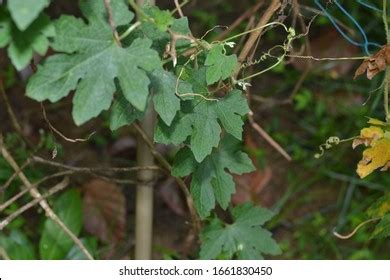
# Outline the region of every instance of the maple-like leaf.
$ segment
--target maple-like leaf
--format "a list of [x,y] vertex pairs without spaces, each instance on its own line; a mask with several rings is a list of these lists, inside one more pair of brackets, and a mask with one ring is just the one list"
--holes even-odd
[[177,145],[184,142],[190,136],[190,148],[198,162],[203,161],[205,157],[211,153],[213,147],[217,147],[220,141],[221,125],[225,128],[226,131],[237,139],[241,140],[242,136],[242,128],[243,124],[242,117],[250,111],[245,98],[239,90],[233,90],[224,97],[215,101],[198,98],[183,102],[181,111],[172,122],[170,127],[160,121],[156,129],[155,140],[160,143]]
[[49,47],[49,39],[55,35],[55,31],[54,27],[50,21],[49,17],[42,13],[25,31],[20,31],[12,20],[8,12],[1,7],[0,8],[0,48],[8,46],[7,51],[12,63],[17,70],[22,70],[29,64],[34,54],[45,55]]
[[221,143],[217,150],[216,149],[200,163],[197,162],[194,156],[188,148],[180,150],[175,157],[172,174],[175,176],[183,177],[193,173],[191,183],[191,192],[199,215],[203,218],[207,217],[215,206],[216,200],[222,208],[226,209],[231,199],[231,195],[235,192],[235,185],[232,177],[227,171],[236,174],[241,174],[253,171],[254,167],[251,161],[247,155],[239,150],[237,140],[231,136],[227,135]]
[[[56,24],[56,36],[53,45],[53,49],[64,54],[57,54],[50,57],[39,67],[37,72],[30,80],[27,87],[27,95],[38,101],[48,100],[55,102],[68,95],[71,90],[76,90],[73,100],[73,119],[77,125],[81,125],[110,107],[114,93],[117,89],[114,81],[117,79],[124,96],[138,111],[145,111],[149,90],[150,81],[147,74],[156,69],[161,68],[161,61],[157,52],[151,49],[152,40],[136,38],[129,47],[120,47],[114,41],[111,28],[107,20],[107,16],[103,1],[85,0],[80,2],[80,7],[88,23],[71,16],[62,16]],[[123,0],[111,1],[114,20],[117,26],[129,24],[134,17]]]
[[234,222],[231,224],[225,224],[217,218],[213,218],[208,226],[206,226],[201,236],[202,244],[200,254],[200,259],[214,259],[222,256],[227,259],[232,259],[235,257],[246,260],[249,259],[263,259],[263,254],[276,255],[281,253],[280,249],[269,231],[261,227],[265,222],[272,218],[274,214],[267,209],[255,207],[248,203],[235,207],[232,211]]
[[207,74],[206,76],[207,84],[210,85],[214,83],[227,78],[232,75],[233,72],[237,66],[237,57],[235,54],[231,55],[226,55],[225,50],[223,45],[217,45],[212,47],[207,55],[205,63],[207,67]]
[[367,72],[367,78],[370,80],[377,74],[382,71],[386,69],[387,65],[390,65],[390,45],[385,45],[382,49],[372,56],[364,60],[363,62],[356,71],[355,74],[354,78],[355,78]]
[[160,31],[165,32],[171,26],[174,21],[174,19],[169,10],[161,10],[156,6],[147,4],[143,7],[143,11],[151,18],[153,19],[153,23]]

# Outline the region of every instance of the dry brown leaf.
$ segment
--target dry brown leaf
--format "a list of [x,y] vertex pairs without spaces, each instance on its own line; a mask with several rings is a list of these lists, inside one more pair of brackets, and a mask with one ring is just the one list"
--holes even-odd
[[125,235],[126,213],[126,207],[125,198],[118,186],[112,183],[100,179],[96,179],[89,182],[83,186],[83,206],[84,224],[86,231],[98,237],[101,241],[114,244],[123,239]]
[[367,78],[370,80],[377,74],[380,72],[385,70],[388,64],[389,66],[390,62],[390,45],[385,45],[382,49],[372,56],[367,59],[366,58],[363,62],[358,68],[355,73],[354,79],[360,75],[365,74],[363,73],[367,72]]

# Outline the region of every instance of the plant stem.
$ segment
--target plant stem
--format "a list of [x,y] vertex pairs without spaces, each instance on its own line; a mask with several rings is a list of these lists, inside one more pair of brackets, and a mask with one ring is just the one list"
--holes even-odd
[[[135,230],[135,259],[142,260],[151,259],[152,255],[152,245],[153,223],[153,188],[150,184],[154,177],[154,172],[151,170],[140,170],[137,175],[140,182],[137,186],[136,197],[136,207]],[[154,165],[154,158],[150,148],[149,148],[140,135],[138,135],[137,142],[137,166],[149,166]],[[153,139],[154,129],[156,119],[156,115],[153,108],[152,101],[148,105],[148,109],[143,120],[141,121],[140,125],[150,139]],[[145,5],[145,0],[137,0],[138,7]],[[155,4],[155,0],[150,0],[149,4]],[[140,16],[139,10],[138,12],[138,16]]]
[[[384,85],[384,102],[385,116],[387,123],[390,119],[389,108],[389,91],[390,75],[390,71],[388,66],[387,65],[386,71]],[[383,0],[383,21],[385,29],[386,37],[387,44],[390,44],[390,37],[388,24],[387,15],[387,0]]]

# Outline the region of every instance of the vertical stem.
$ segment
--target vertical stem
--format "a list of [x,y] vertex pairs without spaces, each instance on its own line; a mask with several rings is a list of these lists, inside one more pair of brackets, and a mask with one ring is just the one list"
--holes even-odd
[[383,21],[385,29],[386,35],[387,44],[390,44],[390,36],[388,24],[387,13],[387,1],[389,0],[383,0]]
[[[384,105],[386,121],[388,122],[390,120],[389,105],[389,91],[390,75],[390,71],[388,65],[386,69],[386,74],[384,84]],[[386,37],[387,44],[390,44],[390,36],[388,24],[387,11],[387,1],[389,0],[383,0],[383,8],[382,6],[383,12],[383,21],[385,29]]]
[[[140,170],[137,175],[140,182],[137,186],[136,195],[136,207],[135,230],[135,259],[142,260],[151,259],[152,247],[153,221],[153,186],[149,183],[153,180],[154,172],[150,170]],[[140,166],[149,166],[154,164],[154,157],[149,147],[143,140],[141,136],[138,136],[137,141],[137,164]],[[154,139],[153,135],[156,117],[151,101],[148,105],[148,109],[143,120],[142,120],[140,125],[150,139]],[[137,0],[137,4],[142,7],[145,3],[145,0]],[[154,4],[154,0],[149,2],[150,4]]]

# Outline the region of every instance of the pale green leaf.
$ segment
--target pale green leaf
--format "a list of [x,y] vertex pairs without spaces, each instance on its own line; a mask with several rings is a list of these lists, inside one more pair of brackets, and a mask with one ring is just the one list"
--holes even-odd
[[235,54],[231,55],[226,55],[225,50],[223,45],[215,45],[209,52],[206,59],[205,64],[207,67],[207,75],[206,77],[208,86],[220,80],[224,80],[232,75],[237,66],[237,57]]
[[24,31],[39,15],[41,11],[49,5],[50,1],[48,0],[8,0],[8,8],[13,19],[17,26],[19,30]]
[[152,5],[146,5],[142,8],[146,14],[153,19],[153,22],[159,30],[165,32],[171,26],[174,21],[174,19],[171,14],[169,10],[161,10],[157,7]]

